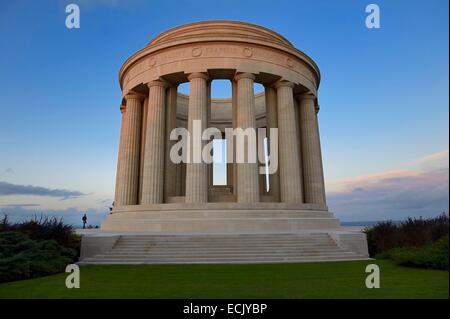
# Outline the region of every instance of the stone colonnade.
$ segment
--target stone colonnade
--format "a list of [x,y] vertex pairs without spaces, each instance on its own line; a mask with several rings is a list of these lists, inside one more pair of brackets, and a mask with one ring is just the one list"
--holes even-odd
[[[176,127],[177,101],[177,86],[162,80],[147,82],[148,96],[138,93],[131,93],[124,96],[125,104],[121,106],[122,120],[116,182],[115,206],[159,204],[168,203],[171,197],[175,196],[180,183],[179,172],[176,165],[170,159],[170,150],[174,142],[169,139],[170,132]],[[278,170],[269,176],[272,200],[276,202],[317,204],[322,207],[326,206],[321,150],[317,117],[316,96],[308,92],[294,95],[294,83],[282,80],[270,85],[265,85],[265,97],[267,132],[272,128],[278,128]],[[255,128],[255,104],[254,89],[255,75],[250,73],[237,73],[232,80],[232,128]],[[190,73],[188,77],[190,88],[187,130],[192,133],[194,120],[201,120],[203,131],[209,123],[211,100],[211,78],[205,73]],[[230,170],[228,176],[234,179],[234,189],[235,201],[239,203],[254,203],[260,201],[260,183],[258,163],[235,163],[228,166]],[[186,163],[184,203],[208,203],[209,182],[208,163]],[[191,143],[191,154],[199,151],[205,142],[195,145]]]

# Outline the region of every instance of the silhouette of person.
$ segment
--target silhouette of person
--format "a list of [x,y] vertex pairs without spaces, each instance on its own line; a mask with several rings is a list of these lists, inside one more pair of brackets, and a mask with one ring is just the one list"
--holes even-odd
[[85,229],[86,221],[87,223],[87,217],[85,213],[82,218],[83,224],[83,229]]

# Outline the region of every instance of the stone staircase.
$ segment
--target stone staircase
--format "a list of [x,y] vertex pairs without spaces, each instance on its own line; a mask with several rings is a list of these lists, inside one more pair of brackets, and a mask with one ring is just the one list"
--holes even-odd
[[201,264],[224,263],[272,263],[328,261],[357,260],[367,259],[368,257],[340,248],[326,232],[315,232],[313,233],[289,233],[267,234],[188,234],[166,235],[121,235],[111,250],[106,252],[82,259],[78,264]]

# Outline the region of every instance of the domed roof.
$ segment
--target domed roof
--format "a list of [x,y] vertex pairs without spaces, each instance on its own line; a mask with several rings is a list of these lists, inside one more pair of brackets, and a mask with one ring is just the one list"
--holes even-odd
[[160,34],[147,44],[148,47],[163,45],[168,44],[173,42],[178,44],[194,42],[213,41],[239,41],[259,43],[270,43],[276,45],[293,48],[293,45],[285,38],[276,32],[260,26],[248,23],[236,21],[218,20],[205,21],[190,23],[171,29]]

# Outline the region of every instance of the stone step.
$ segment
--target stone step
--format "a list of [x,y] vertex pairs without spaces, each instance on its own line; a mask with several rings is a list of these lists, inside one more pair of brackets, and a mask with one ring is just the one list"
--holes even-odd
[[81,264],[180,264],[187,263],[191,264],[210,263],[264,263],[345,260],[359,260],[367,258],[341,248],[336,243],[326,232],[295,234],[291,233],[273,234],[219,234],[147,235],[122,235],[110,251],[82,260]]
[[296,253],[282,252],[274,253],[276,252],[247,253],[243,254],[223,253],[215,253],[217,254],[210,253],[200,254],[202,253],[182,254],[136,254],[108,254],[98,255],[94,258],[111,259],[119,258],[128,259],[156,259],[160,258],[167,259],[178,259],[182,258],[184,259],[207,258],[217,258],[226,257],[239,259],[241,257],[255,258],[260,257],[302,257],[323,255],[332,256],[351,256],[355,254],[347,252],[316,251],[318,252],[310,252]]
[[168,238],[175,238],[184,237],[199,238],[222,237],[286,237],[301,237],[324,236],[328,236],[328,232],[324,231],[311,231],[307,232],[298,233],[294,232],[272,233],[202,233],[200,234],[194,233],[141,233],[137,232],[133,233],[127,233],[123,235],[127,238],[143,238],[147,237]]
[[270,241],[307,241],[328,240],[332,240],[328,237],[316,237],[306,238],[302,237],[296,238],[268,238],[263,237],[259,238],[208,238],[202,239],[204,238],[193,239],[189,238],[173,239],[144,238],[140,239],[120,239],[120,242],[137,242],[135,243],[152,241],[159,242],[169,242],[173,243],[184,242],[217,242],[230,241],[247,242]]
[[272,245],[250,246],[243,245],[241,246],[232,245],[216,246],[193,246],[189,247],[181,246],[174,246],[170,247],[155,245],[157,246],[139,247],[116,247],[112,249],[115,251],[147,251],[151,250],[153,251],[157,250],[166,251],[192,251],[205,250],[209,251],[226,250],[240,251],[245,250],[270,250],[279,249],[296,250],[319,249],[338,249],[338,247],[331,245]]
[[292,253],[267,253],[239,254],[235,254],[231,253],[225,254],[185,254],[181,255],[157,254],[135,255],[99,255],[94,259],[109,259],[107,260],[116,259],[130,260],[153,259],[162,259],[166,260],[179,259],[187,260],[194,259],[192,260],[201,259],[213,259],[222,258],[239,259],[243,258],[247,259],[270,258],[287,258],[294,257],[303,258],[317,256],[336,256],[340,257],[351,256],[356,255],[348,252],[309,252],[304,254]]
[[156,241],[130,242],[125,242],[119,241],[115,246],[124,246],[128,247],[133,246],[156,245],[175,246],[179,246],[186,245],[190,246],[195,245],[235,245],[237,244],[250,246],[255,245],[273,245],[294,244],[303,245],[326,244],[335,244],[331,239],[322,239],[313,241],[305,240],[300,241],[298,240],[276,240],[264,241],[260,240],[254,241],[233,241],[229,240],[219,241],[192,241],[176,242]]
[[[227,255],[203,256],[199,255],[193,256],[171,256],[173,257],[165,256],[111,256],[107,256],[99,255],[91,260],[146,260],[148,261],[153,260],[164,260],[168,261],[173,260],[182,260],[186,261],[205,260],[235,260],[268,259],[290,259],[295,258],[300,259],[320,257],[340,257],[338,258],[347,257],[353,257],[356,255],[349,253],[331,254],[327,254],[324,253],[320,254],[296,255],[265,255],[261,254],[257,255],[247,255],[241,256]],[[86,261],[90,261],[87,258]]]
[[187,247],[169,247],[155,246],[145,247],[123,248],[125,247],[114,248],[110,251],[124,252],[129,251],[145,252],[146,251],[169,251],[174,252],[181,251],[223,251],[227,250],[236,251],[256,251],[265,250],[269,251],[278,250],[293,250],[298,251],[324,249],[339,249],[335,246],[329,245],[322,245],[316,246],[312,245],[308,246],[296,246],[294,245],[290,246],[287,245],[283,246],[250,246],[252,247],[244,246],[228,246],[218,247],[211,246],[205,247],[206,246],[197,247],[199,246]]
[[104,253],[118,253],[116,254],[125,253],[166,253],[174,254],[187,252],[191,253],[198,252],[212,253],[217,252],[221,253],[222,252],[246,253],[259,252],[275,252],[279,251],[294,252],[323,251],[348,251],[338,247],[329,246],[323,247],[293,248],[278,247],[262,248],[255,249],[250,247],[235,249],[226,247],[215,249],[207,248],[209,249],[181,249],[177,248],[171,249],[131,249],[127,250],[121,249],[113,249]]
[[189,240],[177,242],[165,241],[156,241],[152,240],[148,241],[134,242],[122,241],[120,240],[116,242],[116,246],[121,245],[127,246],[152,245],[156,244],[165,245],[187,245],[185,244],[194,245],[208,245],[206,244],[215,245],[238,244],[247,245],[270,244],[274,245],[293,244],[305,245],[312,244],[319,244],[323,243],[336,245],[334,241],[330,239],[320,239],[316,240],[268,240],[246,241],[235,240],[211,241],[189,241]]
[[143,249],[113,249],[109,252],[123,253],[132,252],[140,253],[151,252],[160,252],[181,253],[185,251],[193,252],[198,251],[217,252],[228,251],[246,253],[244,252],[261,251],[269,251],[267,252],[276,251],[297,251],[299,252],[304,251],[319,250],[323,250],[346,251],[340,248],[336,248],[335,246],[319,246],[317,247],[313,246],[308,247],[261,247],[256,249],[253,247],[247,247],[237,248],[229,247],[207,248],[202,248],[186,249],[174,248],[168,249],[159,247]]
[[157,246],[164,247],[212,247],[235,246],[246,246],[250,247],[271,246],[281,246],[285,245],[292,246],[303,246],[326,245],[335,245],[334,241],[328,240],[321,240],[319,241],[277,241],[279,242],[271,241],[242,242],[236,241],[212,242],[182,242],[178,243],[164,242],[155,242],[129,243],[119,242],[113,247],[124,247],[124,248]]
[[301,256],[323,254],[335,255],[336,254],[355,254],[352,252],[346,251],[342,249],[330,247],[326,249],[293,250],[274,249],[268,250],[247,250],[243,251],[227,250],[223,251],[211,250],[194,250],[196,251],[183,250],[175,251],[171,250],[163,251],[165,250],[157,251],[150,250],[145,252],[139,251],[128,251],[126,252],[113,250],[97,256],[102,257],[111,257],[113,256],[118,257],[122,256],[127,258],[131,256],[142,257],[166,257],[170,258],[189,257],[202,256],[206,257],[223,256],[235,256],[237,257],[242,256],[246,257],[249,256],[266,255],[270,256],[285,255],[292,255]]
[[290,236],[271,237],[259,236],[254,237],[216,237],[194,238],[190,237],[170,238],[145,237],[141,238],[120,238],[121,241],[131,242],[152,241],[157,241],[162,242],[166,241],[171,242],[197,241],[221,241],[225,240],[230,241],[248,241],[271,240],[276,240],[280,241],[285,240],[296,240],[300,241],[305,240],[309,241],[312,240],[331,239],[327,236],[296,236],[298,237]]
[[[285,209],[279,210],[275,209],[267,210],[256,209],[252,210],[241,210],[243,209],[235,210],[231,209],[225,210],[215,209],[217,210],[200,211],[202,210],[186,210],[182,211],[178,210],[150,211],[145,211],[145,217],[160,219],[177,219],[189,217],[190,218],[226,218],[230,217],[235,218],[272,218],[270,217],[278,218],[282,217],[303,218],[313,218],[317,217],[324,218],[329,218],[332,216],[329,212],[321,211],[303,211],[296,209],[287,210]],[[128,218],[142,218],[142,214],[138,212],[129,212],[127,214]],[[112,214],[112,218],[117,218],[122,216]]]
[[124,245],[116,246],[112,249],[123,250],[141,250],[156,249],[160,248],[165,250],[176,249],[184,250],[197,249],[199,250],[204,249],[220,249],[224,248],[231,249],[270,249],[279,248],[300,249],[304,248],[325,247],[336,247],[336,245],[332,243],[317,243],[316,245],[312,244],[298,244],[294,243],[288,244],[260,244],[248,245],[240,244],[236,243],[237,244],[211,245],[204,244],[200,245],[186,245],[164,245],[156,244],[140,245],[128,246]]
[[158,243],[182,244],[185,243],[271,243],[284,243],[282,242],[291,243],[305,243],[328,242],[335,242],[331,238],[321,237],[319,238],[310,238],[306,239],[304,238],[294,239],[290,238],[268,239],[259,238],[257,239],[226,239],[196,240],[187,239],[181,240],[159,240],[155,239],[139,240],[128,240],[118,239],[117,244],[121,243],[128,244]]
[[306,240],[324,238],[330,238],[326,233],[324,234],[298,235],[286,234],[277,234],[269,235],[259,234],[237,235],[225,235],[221,236],[217,235],[204,236],[188,235],[170,236],[172,235],[163,236],[157,235],[153,236],[145,235],[140,236],[136,235],[125,235],[121,237],[121,240],[126,241],[132,241],[153,240],[164,241],[162,240],[173,241],[196,240],[255,240],[264,239],[268,240],[287,239],[295,239],[299,240],[304,239]]
[[126,237],[122,237],[121,240],[133,241],[152,240],[165,241],[163,240],[172,241],[195,240],[262,240],[260,239],[267,240],[290,240],[288,239],[295,240],[307,240],[325,238],[330,238],[325,235],[316,235],[314,236],[255,236],[254,237],[248,236],[235,236],[225,237],[227,236],[220,237],[216,236],[206,237],[182,236],[178,237],[179,238],[173,237],[157,237],[155,236],[137,237],[130,238]]
[[312,252],[329,252],[344,253],[349,252],[341,249],[325,248],[321,249],[294,250],[277,249],[269,250],[238,250],[240,251],[232,250],[190,250],[184,251],[180,250],[176,251],[168,250],[170,251],[159,250],[137,251],[118,251],[114,250],[104,253],[104,255],[181,255],[204,254],[206,255],[211,254],[227,254],[242,255],[258,253],[274,254],[278,253],[295,254],[304,254]]
[[336,247],[336,244],[331,242],[320,242],[316,244],[310,243],[273,243],[267,242],[269,243],[253,243],[249,244],[245,243],[227,243],[223,244],[215,243],[197,243],[171,244],[151,243],[143,244],[127,245],[119,244],[115,246],[114,245],[114,249],[141,249],[158,248],[171,249],[176,248],[187,249],[194,248],[206,249],[210,248],[212,249],[225,247],[234,248],[261,248],[268,247],[272,248],[283,247],[293,247],[304,248],[321,246],[332,247]]
[[336,256],[318,255],[316,256],[292,257],[272,258],[274,257],[269,257],[257,258],[253,256],[249,258],[218,258],[214,259],[210,258],[198,258],[190,260],[186,259],[173,259],[169,260],[165,259],[115,259],[108,260],[102,259],[87,259],[79,263],[82,264],[155,264],[215,264],[238,263],[294,263],[309,262],[332,261],[364,260],[368,257],[358,255],[346,256]]

